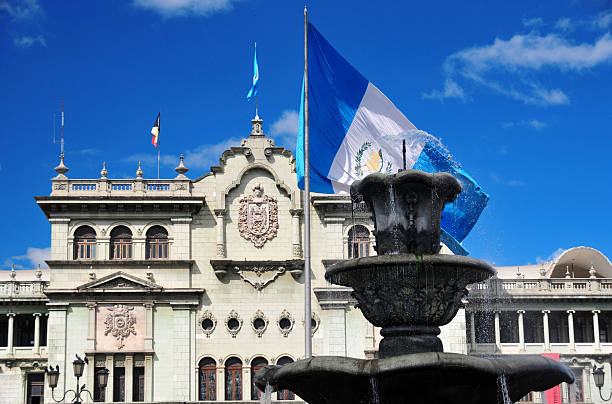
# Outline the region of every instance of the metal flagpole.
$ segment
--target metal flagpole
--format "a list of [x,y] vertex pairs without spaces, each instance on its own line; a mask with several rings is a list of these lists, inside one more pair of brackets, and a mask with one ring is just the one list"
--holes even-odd
[[310,261],[311,257],[310,220],[310,190],[309,167],[309,121],[308,98],[308,37],[307,30],[308,26],[307,13],[307,6],[304,9],[304,56],[305,54],[304,67],[305,71],[304,76],[304,157],[304,241],[305,248],[304,249],[305,305],[304,323],[305,325],[305,358],[312,358],[312,341],[311,302],[311,268]]
[[157,168],[157,179],[160,179],[160,141],[159,141],[161,133],[161,110],[159,113],[159,124],[158,128],[157,147],[158,151]]

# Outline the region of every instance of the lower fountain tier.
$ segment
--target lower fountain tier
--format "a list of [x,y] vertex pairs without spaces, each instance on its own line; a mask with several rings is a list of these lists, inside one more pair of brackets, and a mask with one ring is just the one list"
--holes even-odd
[[420,404],[442,403],[449,404],[489,404],[498,402],[500,375],[505,375],[508,393],[512,403],[516,402],[530,391],[541,391],[554,387],[562,382],[573,383],[574,376],[571,370],[557,361],[539,356],[524,355],[483,358],[449,353],[432,352],[404,355],[382,359],[366,360],[342,357],[318,357],[302,360],[283,366],[267,366],[254,374],[254,382],[263,392],[267,383],[277,390],[291,390],[310,404],[405,403]]
[[340,262],[328,268],[325,275],[326,279],[335,284],[352,287],[352,296],[358,301],[358,306],[367,320],[374,325],[382,328],[381,333],[384,337],[380,344],[379,357],[384,358],[397,355],[425,352],[441,352],[443,347],[438,335],[440,331],[439,327],[447,324],[454,318],[462,304],[461,299],[467,295],[467,285],[485,280],[495,274],[495,270],[486,262],[469,257],[450,255],[428,255],[399,254],[368,257]]

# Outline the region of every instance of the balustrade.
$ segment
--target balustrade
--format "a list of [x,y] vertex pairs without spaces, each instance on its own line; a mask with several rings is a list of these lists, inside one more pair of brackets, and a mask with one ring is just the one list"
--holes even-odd
[[519,294],[523,295],[528,294],[544,295],[569,294],[603,294],[607,295],[612,293],[612,279],[605,278],[589,279],[578,279],[574,278],[570,279],[561,278],[531,279],[495,279],[468,286],[471,296],[478,296],[481,294],[491,295],[489,294]]
[[139,178],[126,180],[101,178],[92,180],[66,179],[61,179],[53,180],[52,196],[72,195],[79,196],[97,196],[101,195],[108,196],[116,195],[125,196],[132,193],[141,196],[151,195],[154,196],[191,196],[190,179],[172,179],[168,180],[150,179],[143,179]]

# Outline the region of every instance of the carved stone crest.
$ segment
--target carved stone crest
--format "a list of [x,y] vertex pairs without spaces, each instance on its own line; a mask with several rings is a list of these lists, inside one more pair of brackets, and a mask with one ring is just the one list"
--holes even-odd
[[136,335],[135,325],[136,323],[136,318],[131,311],[135,308],[119,304],[118,304],[106,309],[110,312],[105,317],[105,330],[104,335],[108,335],[110,333],[117,341],[117,348],[120,349],[125,347],[124,340],[130,336],[130,334]]
[[252,242],[256,247],[261,248],[267,240],[271,240],[277,235],[278,225],[278,214],[277,199],[263,194],[264,190],[262,185],[257,182],[254,186],[252,195],[244,196],[240,201],[238,227],[240,235],[244,238]]

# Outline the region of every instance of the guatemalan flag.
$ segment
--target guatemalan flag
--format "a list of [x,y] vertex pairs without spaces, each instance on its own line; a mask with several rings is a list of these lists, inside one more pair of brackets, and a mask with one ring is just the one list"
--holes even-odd
[[[429,172],[449,172],[462,183],[463,190],[455,202],[446,206],[441,223],[443,231],[441,239],[454,253],[466,255],[466,251],[459,244],[472,229],[489,198],[475,181],[455,162],[451,160],[448,152],[435,137],[418,130],[386,96],[347,62],[309,22],[308,29],[309,134],[311,191],[330,194],[348,192],[351,183],[373,172],[394,173],[403,168],[402,139],[406,139],[406,167]],[[302,102],[300,110],[299,131],[296,149],[298,186],[304,189],[304,92],[302,87]]]

